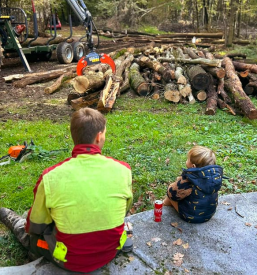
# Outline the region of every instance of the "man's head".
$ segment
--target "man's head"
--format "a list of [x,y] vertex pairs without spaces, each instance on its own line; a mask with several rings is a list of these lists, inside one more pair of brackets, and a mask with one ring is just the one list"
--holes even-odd
[[73,113],[71,120],[70,128],[73,141],[75,145],[82,144],[93,144],[97,145],[101,150],[103,146],[105,141],[106,124],[106,120],[104,116],[98,111],[90,108],[82,108],[77,111]]

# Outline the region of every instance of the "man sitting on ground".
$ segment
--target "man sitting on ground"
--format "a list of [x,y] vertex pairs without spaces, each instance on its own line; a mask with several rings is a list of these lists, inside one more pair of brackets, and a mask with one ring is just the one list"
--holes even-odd
[[52,167],[45,169],[34,189],[34,202],[28,214],[26,226],[26,230],[30,235],[30,246],[33,254],[42,255],[59,266],[65,269],[78,272],[90,272],[103,266],[113,259],[126,240],[126,235],[124,231],[124,219],[132,204],[132,179],[130,166],[126,163],[101,155],[101,150],[105,142],[106,126],[105,117],[98,111],[88,108],[83,108],[73,113],[70,127],[72,138],[75,146],[71,157]]

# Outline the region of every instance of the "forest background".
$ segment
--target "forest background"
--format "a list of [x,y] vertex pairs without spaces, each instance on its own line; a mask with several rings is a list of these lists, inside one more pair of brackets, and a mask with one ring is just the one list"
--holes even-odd
[[[97,24],[98,29],[104,26],[114,30],[135,29],[139,29],[147,26],[156,28],[160,31],[171,32],[215,32],[220,31],[224,32],[225,46],[231,46],[234,38],[248,39],[256,42],[257,10],[257,0],[175,0],[171,1],[163,0],[99,0],[97,1],[84,1],[92,15],[94,20]],[[65,0],[57,0],[53,1],[45,0],[34,0],[35,5],[39,19],[41,32],[46,29],[51,12],[56,12],[64,25],[68,20],[68,15],[70,8]],[[0,0],[0,7],[18,7],[23,9],[32,23],[32,9],[30,0]],[[78,19],[73,14],[72,18],[74,24],[79,24]]]

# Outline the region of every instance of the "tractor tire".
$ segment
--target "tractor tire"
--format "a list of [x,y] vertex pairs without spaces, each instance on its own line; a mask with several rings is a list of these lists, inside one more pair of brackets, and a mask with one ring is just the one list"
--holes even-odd
[[84,56],[85,52],[84,46],[83,43],[78,41],[75,41],[71,43],[71,44],[73,51],[74,56],[73,57],[73,62],[77,62]]
[[72,62],[73,58],[73,50],[71,44],[70,44],[66,42],[63,42],[59,43],[56,49],[57,60],[62,64],[68,64]]
[[49,61],[50,60],[52,55],[52,51],[48,51],[50,52],[41,52],[39,55],[39,60],[42,61]]
[[25,56],[28,62],[30,63],[34,63],[38,61],[39,57],[37,53],[32,53],[30,54],[25,54]]

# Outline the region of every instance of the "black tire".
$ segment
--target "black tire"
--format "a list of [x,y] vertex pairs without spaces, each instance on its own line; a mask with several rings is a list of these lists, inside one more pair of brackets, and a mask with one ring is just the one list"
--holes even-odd
[[71,43],[71,44],[73,51],[74,56],[73,58],[73,62],[77,62],[85,55],[85,51],[83,43],[78,41],[75,41]]
[[38,54],[34,52],[35,53],[27,54],[25,56],[26,58],[29,63],[34,63],[38,61],[39,59],[39,54]]
[[73,50],[71,44],[70,44],[66,42],[63,42],[59,43],[56,49],[57,60],[62,64],[68,64],[72,62],[73,58]]
[[49,61],[50,60],[52,55],[52,51],[48,51],[50,52],[41,52],[39,55],[39,59],[42,61]]

